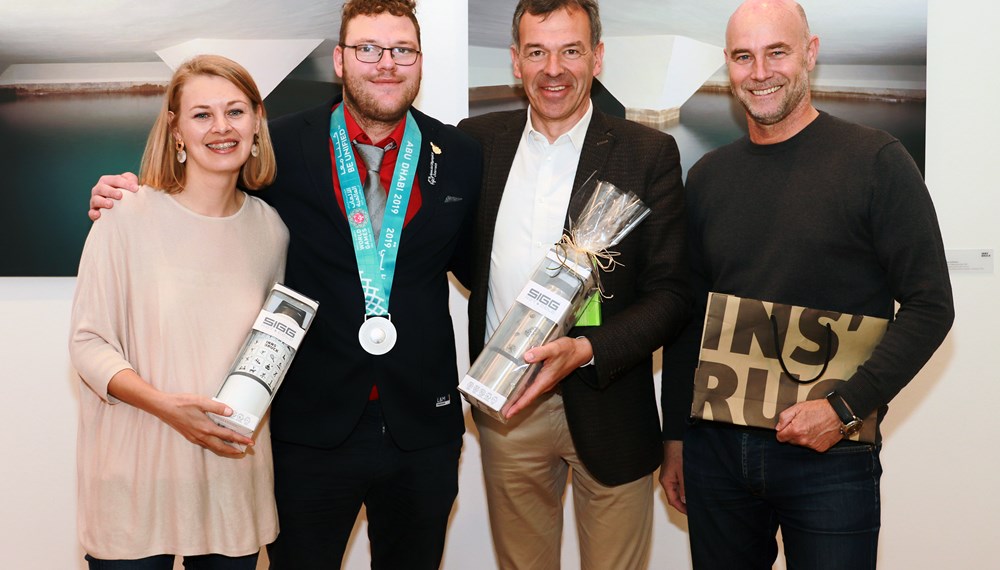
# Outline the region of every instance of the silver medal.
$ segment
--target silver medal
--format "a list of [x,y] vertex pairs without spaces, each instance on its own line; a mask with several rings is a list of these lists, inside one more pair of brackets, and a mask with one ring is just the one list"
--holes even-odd
[[375,355],[381,355],[387,353],[394,347],[397,337],[397,333],[395,328],[388,317],[376,316],[374,317],[368,317],[359,330],[358,336],[361,346],[369,353]]

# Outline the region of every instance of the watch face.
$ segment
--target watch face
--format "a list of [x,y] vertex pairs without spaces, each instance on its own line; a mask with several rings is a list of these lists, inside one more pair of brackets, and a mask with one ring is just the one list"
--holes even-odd
[[856,419],[842,426],[841,431],[843,435],[848,437],[853,435],[859,432],[863,425],[863,420]]

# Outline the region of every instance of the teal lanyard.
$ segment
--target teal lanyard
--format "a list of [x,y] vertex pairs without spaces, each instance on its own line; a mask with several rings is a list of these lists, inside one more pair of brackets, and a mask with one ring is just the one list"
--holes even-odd
[[420,131],[411,114],[407,112],[404,133],[398,154],[384,214],[380,239],[376,240],[371,224],[353,149],[347,131],[342,103],[331,115],[330,136],[334,146],[337,174],[343,197],[365,300],[365,316],[387,315],[399,244],[416,170],[422,139]]

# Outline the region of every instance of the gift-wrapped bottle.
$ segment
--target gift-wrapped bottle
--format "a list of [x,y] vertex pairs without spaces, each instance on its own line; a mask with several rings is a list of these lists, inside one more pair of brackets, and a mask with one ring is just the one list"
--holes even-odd
[[580,194],[588,197],[566,235],[548,251],[460,384],[458,389],[470,403],[489,415],[505,423],[507,410],[520,396],[541,369],[541,363],[527,364],[522,355],[531,348],[539,346],[566,334],[587,306],[588,301],[599,287],[598,271],[613,264],[614,253],[607,250],[618,243],[648,215],[649,209],[633,193],[624,191],[607,182],[597,181],[592,192]]

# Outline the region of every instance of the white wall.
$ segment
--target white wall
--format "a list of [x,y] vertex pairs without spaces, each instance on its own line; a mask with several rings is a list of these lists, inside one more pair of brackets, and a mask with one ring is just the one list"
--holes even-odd
[[[887,435],[884,450],[882,561],[884,568],[996,568],[997,530],[1000,526],[1000,493],[996,493],[1000,448],[995,442],[1000,423],[995,407],[1000,401],[1000,352],[996,347],[1000,305],[995,298],[1000,286],[996,275],[952,275],[957,315],[953,333],[925,371],[897,399],[887,419]],[[970,54],[990,54],[995,23],[1000,20],[1000,6],[963,0],[956,2],[929,1],[928,40],[926,180],[935,201],[947,248],[996,248],[1000,243],[1000,224],[996,223],[1000,200],[996,184],[995,131],[1000,122],[1000,109],[993,100],[1000,87],[997,74],[981,75],[981,62]]]
[[6,559],[3,565],[12,568],[76,568],[83,555],[75,539],[75,453],[77,414],[76,382],[72,379],[67,348],[70,306],[75,279],[65,278],[35,279],[0,278],[0,344],[6,364],[0,374],[0,382],[6,393],[0,400],[0,548]]
[[[931,363],[894,402],[885,424],[881,567],[887,569],[936,568],[981,568],[996,564],[995,545],[1000,519],[1000,495],[995,491],[1000,452],[994,440],[1000,423],[991,409],[1000,399],[1000,352],[994,347],[1000,308],[994,297],[999,288],[996,275],[953,276],[958,315],[953,333]],[[6,391],[0,405],[0,549],[7,568],[82,568],[74,528],[76,396],[65,347],[73,279],[0,279],[0,345],[4,359],[0,380]],[[1000,205],[995,182],[994,129],[1000,122],[1000,108],[992,102],[1000,86],[997,75],[981,73],[982,57],[992,49],[992,22],[1000,21],[1000,6],[963,1],[946,3],[929,2],[927,180],[934,197],[948,248],[996,248],[1000,238],[996,215]],[[453,518],[444,566],[446,570],[493,567],[474,434],[467,434],[461,469],[461,491]],[[661,501],[656,508],[653,568],[683,568],[689,565],[682,518],[670,513]],[[433,15],[431,3],[422,4],[425,41],[436,33],[464,37],[465,16],[458,0]],[[450,114],[436,105],[463,105],[427,79],[421,107],[442,117]],[[355,538],[346,569],[367,568],[367,541],[363,533]],[[564,568],[579,567],[570,531],[564,545]],[[465,331],[464,306],[458,298],[453,308],[459,339]],[[460,68],[451,63],[448,74]]]
[[468,6],[466,0],[435,0],[431,2],[420,2],[417,14],[421,25],[421,48],[424,52],[422,87],[415,104],[420,110],[448,124],[454,124],[468,116],[468,71],[469,67],[468,42]]

